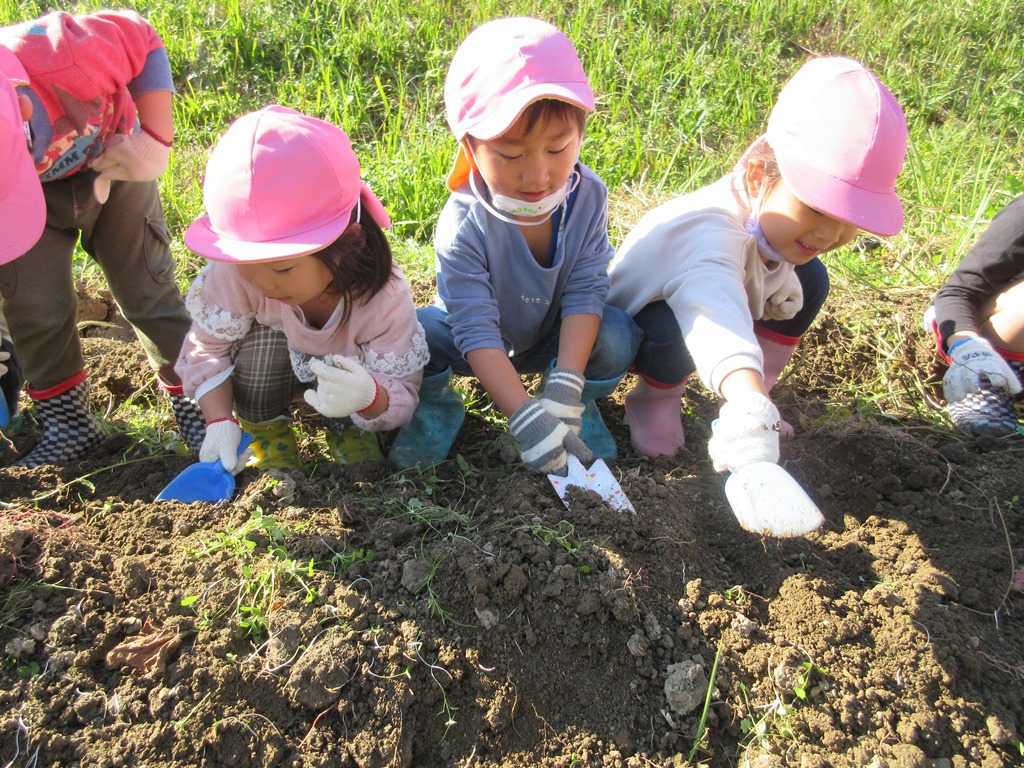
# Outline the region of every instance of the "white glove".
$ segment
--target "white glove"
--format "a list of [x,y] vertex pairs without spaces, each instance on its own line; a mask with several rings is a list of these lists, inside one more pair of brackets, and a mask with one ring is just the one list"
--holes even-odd
[[951,362],[943,381],[945,399],[949,403],[958,402],[968,394],[978,390],[981,383],[981,377],[985,376],[992,386],[1005,390],[1011,395],[1016,395],[1021,392],[1021,383],[1016,375],[1005,359],[994,350],[989,342],[983,338],[969,338],[954,343],[949,350]]
[[143,130],[128,136],[116,135],[111,138],[103,154],[92,162],[92,169],[99,173],[94,182],[94,194],[98,202],[105,203],[109,195],[110,182],[114,180],[137,181],[151,181],[157,179],[168,167],[171,148],[158,141]]
[[[10,352],[4,350],[0,350],[0,361],[7,361],[10,357]],[[0,363],[0,378],[8,373],[8,367],[1,362]]]
[[318,377],[318,385],[315,390],[309,389],[304,392],[305,401],[320,413],[329,418],[342,418],[367,408],[376,400],[378,392],[376,381],[360,364],[341,355],[327,355],[324,362],[316,359],[310,361],[310,370]]
[[784,320],[791,319],[803,306],[803,296],[802,285],[795,273],[791,273],[781,287],[765,301],[761,320]]
[[242,435],[242,430],[239,424],[232,419],[222,419],[207,424],[205,437],[199,452],[199,459],[203,462],[213,462],[220,459],[224,468],[233,474],[237,474],[243,468],[248,457],[247,451],[242,457],[237,454]]
[[733,471],[754,462],[764,462],[777,463],[779,456],[779,444],[780,416],[777,408],[768,398],[758,393],[752,393],[741,398],[727,401],[720,410],[719,417],[712,425],[712,435],[707,446],[716,471]]

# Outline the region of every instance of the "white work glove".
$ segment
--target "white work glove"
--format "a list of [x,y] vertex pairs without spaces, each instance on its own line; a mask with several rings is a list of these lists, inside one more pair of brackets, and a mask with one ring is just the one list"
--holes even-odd
[[1012,396],[1019,394],[1022,388],[1019,379],[1007,362],[991,345],[985,338],[974,337],[955,342],[948,351],[951,361],[943,380],[944,395],[948,403],[958,402],[969,394],[978,390],[981,384],[981,377],[985,376],[990,384],[994,387],[1005,390]]
[[110,184],[111,180],[138,181],[152,181],[158,178],[168,167],[171,148],[158,141],[143,130],[128,136],[116,135],[111,138],[106,149],[101,156],[94,160],[91,167],[99,174],[94,181],[94,194],[98,202],[105,203],[109,195]]
[[223,468],[234,475],[242,470],[252,450],[248,448],[240,457],[238,450],[242,435],[242,430],[239,424],[233,419],[221,419],[207,424],[205,437],[199,452],[199,460],[203,462],[213,462],[220,458]]
[[761,320],[785,320],[790,319],[796,315],[803,306],[803,294],[802,285],[794,271],[787,278],[781,287],[765,301]]
[[581,401],[581,397],[584,384],[584,377],[573,369],[555,367],[549,374],[540,401],[541,405],[570,429],[575,435],[579,435],[582,427],[582,415],[585,408]]
[[593,460],[593,452],[563,422],[546,410],[539,400],[531,398],[516,410],[508,420],[510,430],[519,442],[521,458],[531,468],[541,473],[565,475],[567,471],[567,460],[569,453],[578,457],[583,465],[589,465]]
[[317,376],[318,382],[317,388],[306,390],[303,395],[307,403],[327,418],[342,418],[367,408],[375,402],[378,392],[378,386],[373,377],[358,363],[341,355],[327,355],[325,361],[315,359],[310,361],[310,370]]
[[712,425],[712,435],[707,446],[716,471],[733,471],[754,462],[764,462],[777,463],[779,456],[780,415],[777,407],[766,397],[758,393],[751,393],[740,398],[727,401],[720,410],[719,417]]
[[[7,361],[10,357],[10,352],[4,350],[0,350],[0,361]],[[1,362],[0,363],[0,378],[8,373],[8,367]]]

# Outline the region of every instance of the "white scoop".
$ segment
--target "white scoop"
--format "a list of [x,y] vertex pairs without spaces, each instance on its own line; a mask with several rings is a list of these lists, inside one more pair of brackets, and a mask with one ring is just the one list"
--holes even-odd
[[792,537],[806,535],[820,526],[824,521],[823,515],[796,480],[778,464],[767,462],[755,462],[733,472],[725,482],[725,493],[734,514],[742,527],[751,532],[782,537]]
[[598,458],[587,470],[575,455],[569,455],[567,462],[568,471],[565,477],[553,474],[548,475],[551,484],[568,510],[569,502],[566,496],[569,488],[574,486],[586,490],[593,490],[613,508],[621,512],[629,512],[635,514],[636,510],[603,460]]

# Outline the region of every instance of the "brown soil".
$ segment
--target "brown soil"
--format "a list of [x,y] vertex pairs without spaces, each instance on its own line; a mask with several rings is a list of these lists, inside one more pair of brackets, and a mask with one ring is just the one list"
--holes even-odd
[[[819,504],[827,523],[805,539],[765,539],[739,529],[706,456],[707,427],[716,405],[696,384],[686,400],[687,450],[676,460],[646,461],[630,449],[620,401],[631,380],[601,407],[621,446],[616,471],[638,514],[614,513],[592,495],[576,493],[568,512],[543,478],[525,471],[486,412],[472,412],[455,447],[459,457],[429,472],[398,474],[386,463],[343,469],[329,464],[310,440],[308,474],[281,480],[246,470],[233,500],[223,505],[154,502],[154,495],[192,459],[127,436],[121,406],[140,400],[165,413],[136,343],[114,332],[87,338],[93,404],[116,432],[87,462],[60,468],[0,470],[0,751],[0,766],[51,766],[683,766],[690,762],[716,766],[1007,766],[1020,764],[1024,723],[1024,597],[1012,581],[1024,557],[1020,441],[965,441],[905,412],[930,406],[914,391],[892,401],[911,404],[890,421],[854,395],[887,353],[854,323],[852,302],[831,302],[796,366],[775,391],[785,417],[803,428],[783,449],[783,463]],[[868,316],[905,329],[892,377],[893,392],[931,361],[927,343],[915,329],[925,296],[895,301]],[[31,423],[15,443],[24,451],[37,439]]]

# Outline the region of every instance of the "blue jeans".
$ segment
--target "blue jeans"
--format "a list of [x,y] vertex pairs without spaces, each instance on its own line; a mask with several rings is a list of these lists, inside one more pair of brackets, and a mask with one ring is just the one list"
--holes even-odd
[[[696,367],[685,344],[673,311],[665,301],[657,301],[646,306],[633,318],[644,334],[633,366],[638,373],[656,382],[669,385],[677,384],[695,371]],[[782,336],[794,339],[794,345],[812,324],[829,294],[830,284],[827,270],[821,261],[816,258],[796,268],[795,272],[802,286],[804,298],[802,307],[793,318],[786,320],[754,321],[755,334],[761,328],[776,337]]]
[[[623,376],[631,364],[642,337],[641,331],[627,312],[605,305],[598,333],[583,377],[590,381],[604,381]],[[447,313],[438,306],[417,308],[417,317],[425,331],[430,353],[430,360],[424,371],[425,377],[442,373],[450,367],[455,374],[462,376],[474,376],[472,369],[456,346],[452,330],[447,320]],[[518,373],[542,373],[548,370],[558,355],[560,323],[556,324],[533,349],[511,356],[511,362]]]

